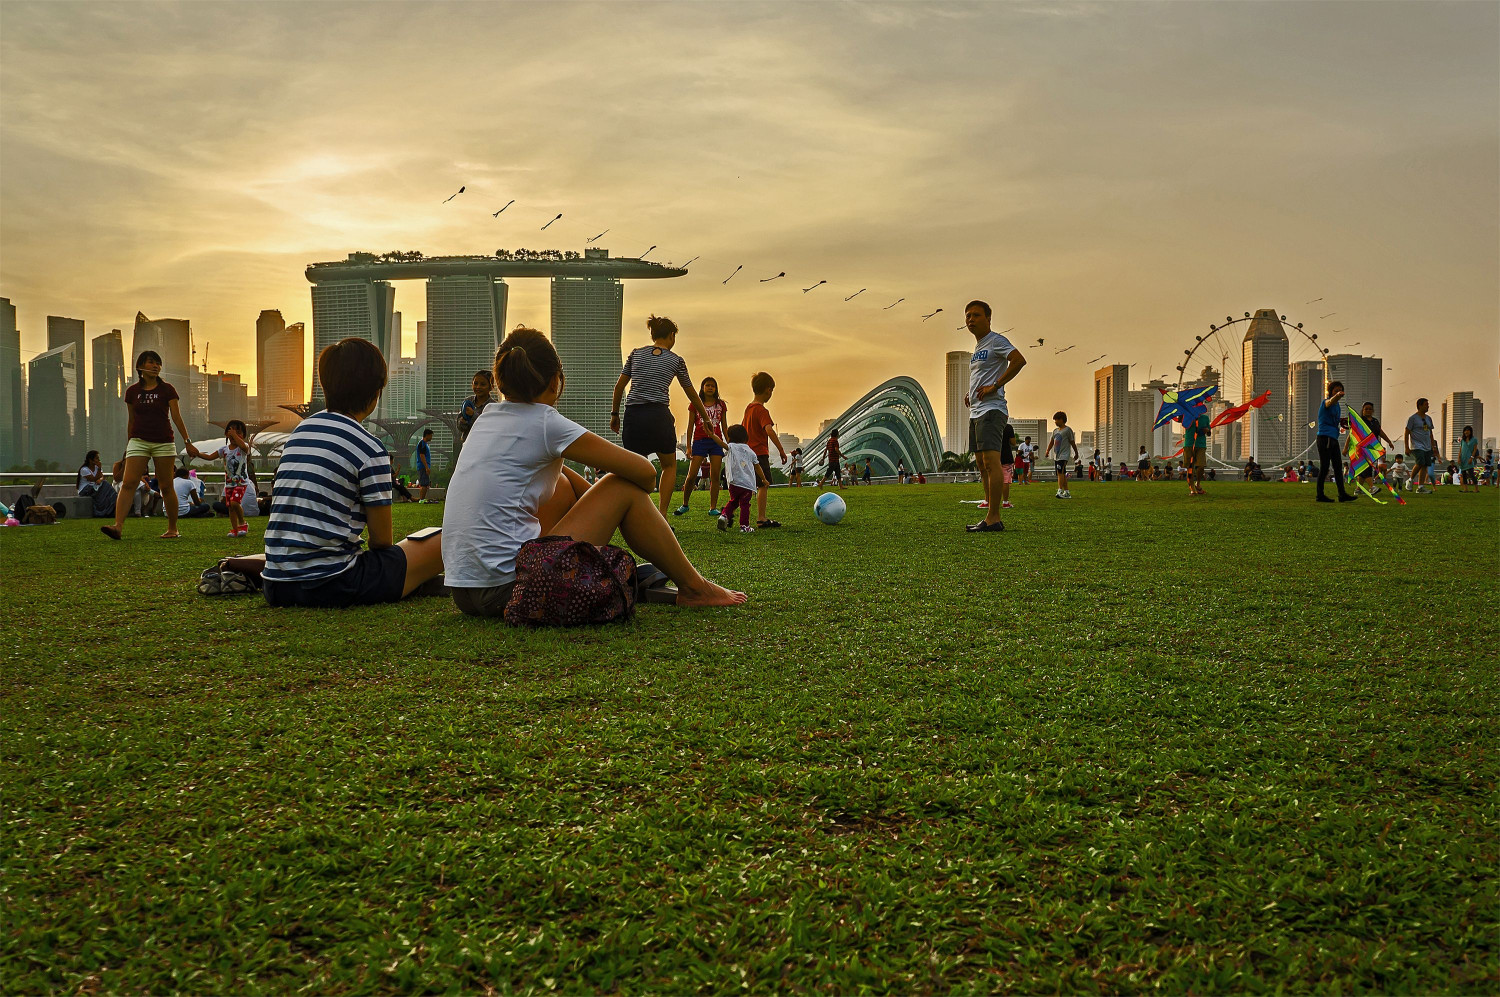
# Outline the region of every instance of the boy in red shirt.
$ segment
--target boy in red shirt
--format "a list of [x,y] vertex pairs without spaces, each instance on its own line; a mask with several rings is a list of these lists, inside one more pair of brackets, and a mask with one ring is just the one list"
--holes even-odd
[[784,464],[787,458],[779,439],[772,431],[775,423],[765,405],[774,392],[775,380],[769,373],[762,371],[752,376],[751,385],[754,396],[752,403],[746,407],[742,424],[748,433],[748,443],[764,475],[757,491],[758,528],[774,528],[782,526],[779,522],[767,518],[767,503],[770,477],[769,444],[774,443]]

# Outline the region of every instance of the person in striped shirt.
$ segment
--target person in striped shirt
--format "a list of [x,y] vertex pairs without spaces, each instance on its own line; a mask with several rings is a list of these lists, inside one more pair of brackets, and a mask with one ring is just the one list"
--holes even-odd
[[[318,357],[318,376],[328,408],[302,420],[286,440],[272,493],[272,510],[265,532],[265,562],[262,576],[264,598],[270,606],[342,607],[398,601],[442,573],[441,538],[393,543],[391,463],[387,449],[360,424],[375,408],[386,382],[386,362],[379,349],[364,339],[347,338],[325,348]],[[368,529],[368,550],[361,541]]]
[[[647,321],[653,344],[632,350],[627,358],[613,393],[610,429],[620,434],[624,449],[648,458],[655,454],[660,464],[658,505],[663,517],[667,514],[675,489],[677,443],[674,420],[669,406],[670,388],[674,378],[681,385],[699,419],[706,425],[712,425],[713,419],[690,380],[685,361],[672,351],[677,335],[677,326],[668,318],[651,315]],[[721,430],[710,430],[710,438],[721,448],[726,447]],[[627,383],[630,387],[622,420],[621,402]]]

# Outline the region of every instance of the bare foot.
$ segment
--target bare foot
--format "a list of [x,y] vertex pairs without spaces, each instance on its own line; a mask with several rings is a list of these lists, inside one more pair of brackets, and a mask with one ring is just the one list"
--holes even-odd
[[175,531],[168,531],[160,535],[160,538],[165,539],[173,539],[180,538],[180,534]]
[[111,539],[117,541],[121,539],[122,534],[119,528],[112,526],[101,526],[100,529],[102,533]]
[[675,605],[682,607],[728,607],[740,605],[746,602],[748,597],[745,593],[726,589],[714,583],[705,580],[700,588],[680,589]]

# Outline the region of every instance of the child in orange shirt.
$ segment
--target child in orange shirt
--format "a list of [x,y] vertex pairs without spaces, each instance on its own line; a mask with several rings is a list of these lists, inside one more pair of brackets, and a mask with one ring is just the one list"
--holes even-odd
[[788,458],[777,436],[773,433],[774,421],[764,405],[774,393],[775,381],[769,373],[762,371],[752,376],[751,385],[754,396],[753,401],[747,406],[742,423],[747,432],[749,445],[764,475],[757,491],[758,528],[774,528],[782,526],[779,522],[767,518],[767,503],[770,477],[769,446],[774,443],[784,464]]

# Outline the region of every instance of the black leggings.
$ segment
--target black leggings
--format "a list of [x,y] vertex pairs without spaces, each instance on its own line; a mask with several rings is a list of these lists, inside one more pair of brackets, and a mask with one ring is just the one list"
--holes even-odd
[[1340,496],[1346,494],[1344,481],[1343,464],[1337,439],[1321,435],[1316,439],[1319,458],[1319,468],[1317,482],[1317,492],[1320,497],[1324,494],[1324,486],[1331,467]]

